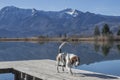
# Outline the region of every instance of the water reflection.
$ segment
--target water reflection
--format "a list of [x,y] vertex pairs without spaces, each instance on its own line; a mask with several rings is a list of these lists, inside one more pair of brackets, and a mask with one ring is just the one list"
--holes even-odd
[[98,52],[100,49],[100,44],[99,46],[98,41],[95,41],[94,46],[95,51]]
[[[46,59],[50,59],[55,60],[56,56],[58,53],[58,48],[61,43],[59,42],[46,42],[48,43],[44,42],[1,42],[0,45],[0,61],[11,61],[28,60],[35,60]],[[75,43],[69,43],[65,45],[64,46],[62,49],[63,52],[73,53],[79,56],[81,60],[81,65],[85,65],[89,66],[90,64],[106,61],[118,60],[119,62],[120,58],[120,46],[118,42],[81,42],[77,43],[73,42]],[[108,64],[106,63],[107,66],[111,66],[111,64]],[[119,65],[118,63],[117,66]]]
[[110,50],[113,46],[113,41],[107,41],[101,42],[95,41],[94,44],[94,48],[96,52],[100,52],[98,51],[102,50],[103,55],[106,56],[109,54]]
[[103,56],[107,56],[109,53],[111,47],[108,45],[102,45],[101,49],[102,47],[102,53],[105,55]]
[[120,53],[120,44],[119,45],[118,43],[117,48]]
[[[11,61],[24,60],[28,60],[45,59],[50,59],[55,60],[55,58],[58,53],[58,48],[61,43],[55,42],[47,42],[49,43],[41,42],[37,43],[33,42],[34,43],[22,42],[1,42],[0,45],[0,61]],[[73,53],[77,55],[82,59],[81,62],[83,64],[88,64],[93,63],[97,61],[103,61],[105,59],[107,60],[120,59],[120,55],[119,54],[120,48],[118,44],[115,45],[113,42],[81,42],[77,43],[69,43],[65,45],[64,46],[62,50],[64,52]],[[114,46],[118,45],[117,46],[117,47]],[[118,49],[119,51],[116,50]],[[112,50],[113,49],[115,50]]]

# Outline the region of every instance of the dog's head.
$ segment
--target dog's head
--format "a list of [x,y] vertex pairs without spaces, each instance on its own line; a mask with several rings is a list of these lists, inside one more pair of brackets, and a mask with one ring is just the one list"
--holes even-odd
[[75,67],[80,65],[80,58],[77,56],[73,56],[71,59],[71,64],[75,66]]

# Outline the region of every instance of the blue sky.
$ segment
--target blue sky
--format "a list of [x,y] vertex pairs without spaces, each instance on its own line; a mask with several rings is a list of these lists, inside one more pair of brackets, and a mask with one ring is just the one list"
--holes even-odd
[[94,13],[108,15],[120,16],[120,0],[0,0],[0,9],[6,6],[12,6],[10,5],[22,8],[35,8],[39,10],[52,11],[58,11],[66,8],[70,8],[77,9],[84,12],[88,11]]

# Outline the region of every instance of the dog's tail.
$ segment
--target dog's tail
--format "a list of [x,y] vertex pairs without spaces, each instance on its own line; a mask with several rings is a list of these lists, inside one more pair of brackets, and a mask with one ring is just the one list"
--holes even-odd
[[61,53],[62,51],[62,47],[68,42],[63,42],[59,47],[58,53]]

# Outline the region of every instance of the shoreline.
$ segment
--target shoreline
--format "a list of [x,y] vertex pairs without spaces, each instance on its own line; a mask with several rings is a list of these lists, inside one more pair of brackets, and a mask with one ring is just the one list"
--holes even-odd
[[110,37],[96,37],[98,38],[94,37],[80,37],[82,38],[78,37],[74,38],[75,37],[43,37],[39,38],[35,37],[21,38],[0,38],[0,41],[68,41],[68,42],[72,41],[70,42],[75,41],[120,41],[120,36],[115,36],[117,37],[108,38]]

